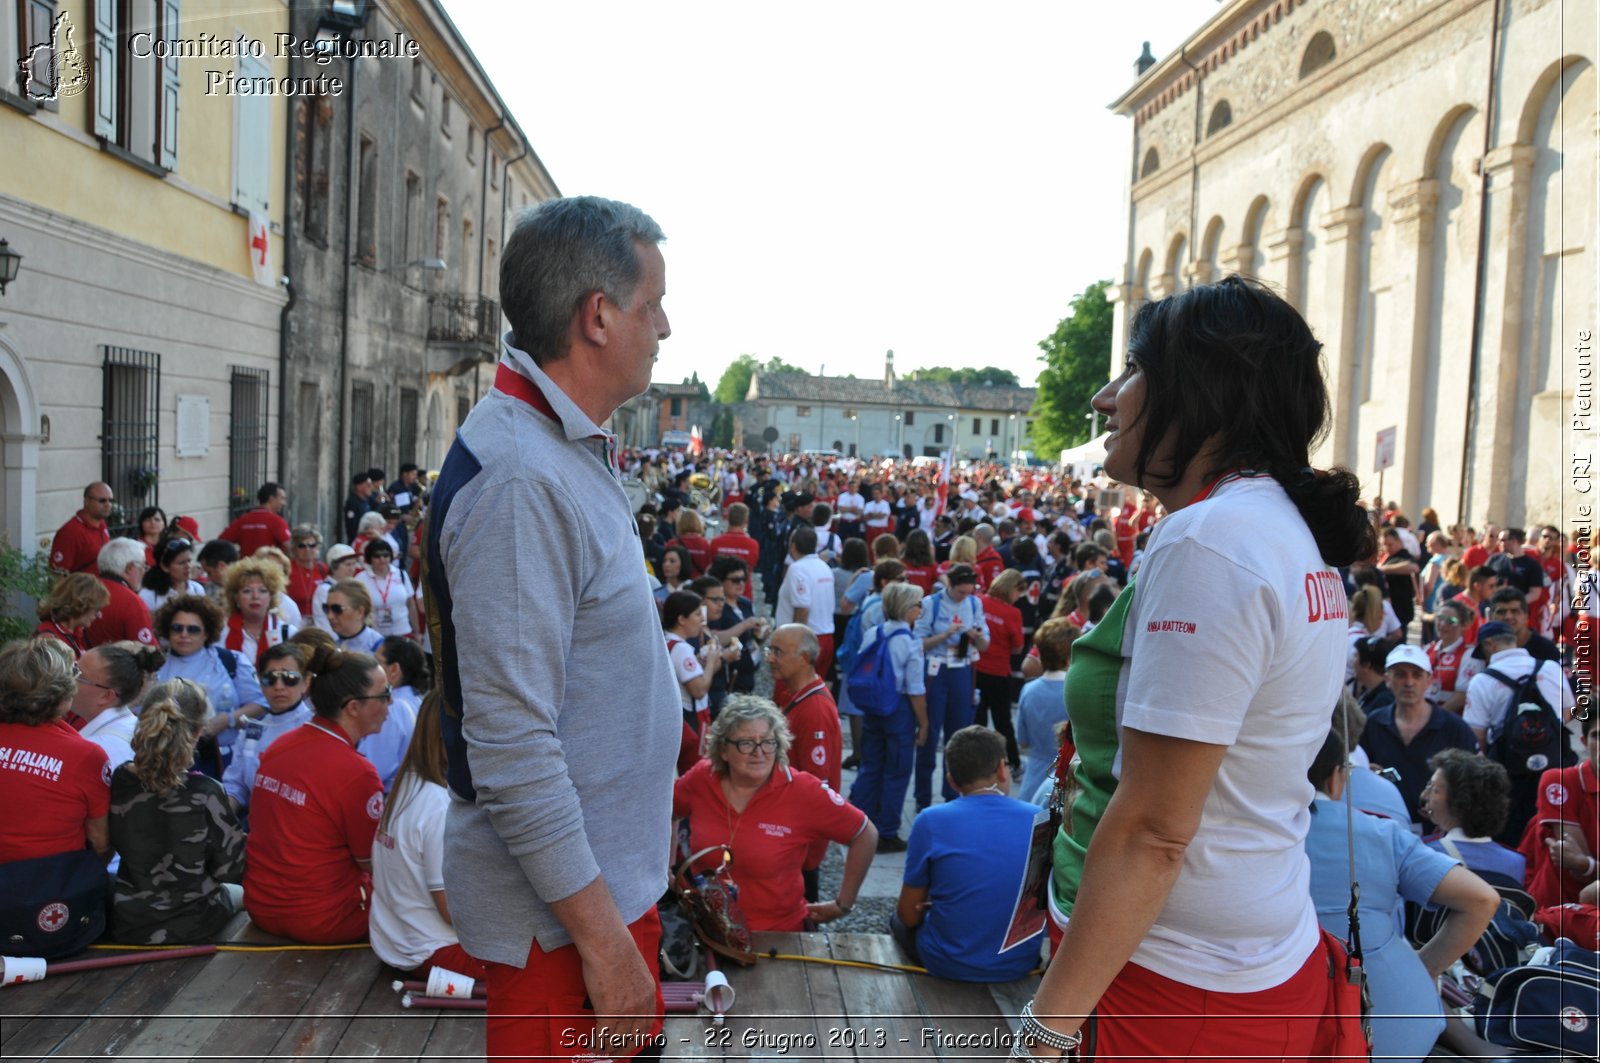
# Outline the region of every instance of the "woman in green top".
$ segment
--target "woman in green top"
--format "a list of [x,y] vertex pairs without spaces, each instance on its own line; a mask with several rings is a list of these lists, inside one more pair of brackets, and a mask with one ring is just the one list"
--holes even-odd
[[1346,471],[1313,472],[1308,459],[1330,416],[1316,340],[1293,307],[1259,285],[1233,277],[1142,306],[1132,322],[1126,368],[1092,400],[1108,423],[1106,474],[1154,493],[1170,514],[1152,532],[1139,575],[1092,632],[1076,643],[1065,689],[1079,757],[1072,771],[1076,789],[1057,845],[1050,903],[1064,936],[1034,1002],[1027,1008],[1015,1057],[1051,1059],[1081,1034],[1080,1058],[1303,1058],[1313,1052],[1328,990],[1328,968],[1310,895],[1304,847],[1313,792],[1304,774],[1327,732],[1327,712],[1342,684],[1348,622],[1342,585],[1332,569],[1373,551],[1372,527],[1357,502],[1358,480]]

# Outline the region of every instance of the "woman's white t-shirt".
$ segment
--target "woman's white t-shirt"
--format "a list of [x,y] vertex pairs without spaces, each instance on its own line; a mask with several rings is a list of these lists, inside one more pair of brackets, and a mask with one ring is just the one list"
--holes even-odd
[[377,831],[372,850],[373,897],[369,920],[369,934],[373,950],[383,961],[403,970],[412,970],[427,961],[435,951],[458,941],[454,927],[443,919],[431,894],[444,889],[443,866],[445,822],[450,799],[445,787],[408,775],[401,779],[390,799],[397,809],[385,830]]
[[[1174,512],[1154,528],[1129,612],[1122,650],[1126,658],[1118,699],[1118,727],[1228,747],[1177,882],[1132,961],[1157,973],[1200,988],[1229,993],[1255,992],[1280,985],[1299,970],[1318,943],[1318,927],[1304,846],[1314,792],[1306,772],[1330,730],[1331,715],[1340,692],[1349,625],[1342,581],[1322,560],[1311,533],[1281,486],[1264,476],[1224,481],[1207,500]],[[1121,779],[1120,751],[1112,770]]]
[[692,645],[679,637],[668,635],[667,642],[674,674],[680,685],[683,707],[685,712],[696,713],[709,707],[708,694],[695,699],[689,694],[687,684],[703,675],[704,669]]
[[386,577],[380,579],[369,570],[363,569],[355,577],[367,587],[372,603],[371,626],[385,636],[411,634],[412,628],[408,605],[415,592],[415,588],[403,570],[391,565]]

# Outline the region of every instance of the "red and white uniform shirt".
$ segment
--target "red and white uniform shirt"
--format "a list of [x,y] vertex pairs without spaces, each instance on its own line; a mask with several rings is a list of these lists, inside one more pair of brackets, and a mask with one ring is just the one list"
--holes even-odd
[[701,738],[701,751],[702,755],[710,721],[708,694],[693,698],[688,691],[688,683],[705,675],[704,668],[692,644],[674,635],[667,635],[667,645],[673,668],[673,673],[679,683],[685,722],[693,720],[692,727]]
[[108,603],[101,611],[97,619],[84,630],[88,647],[93,647],[121,640],[129,640],[152,646],[158,645],[153,630],[150,612],[143,600],[122,579],[100,576],[110,596]]
[[82,737],[62,720],[33,726],[17,723],[0,723],[0,807],[8,810],[0,819],[0,864],[82,850],[86,845],[85,822],[108,814],[110,766],[104,748]]
[[1593,761],[1587,760],[1571,768],[1547,770],[1540,778],[1536,813],[1524,835],[1519,850],[1527,861],[1527,890],[1541,908],[1577,902],[1581,891],[1590,879],[1583,879],[1555,867],[1544,840],[1556,824],[1574,824],[1579,826],[1593,854],[1600,843],[1600,784]]
[[246,896],[252,917],[267,917],[274,925],[294,927],[302,940],[325,939],[347,919],[353,899],[364,886],[365,876],[355,862],[370,860],[377,825],[383,810],[383,788],[377,772],[338,726],[312,721],[277,739],[262,755],[250,797],[251,827],[246,844]]
[[788,757],[792,766],[815,776],[837,791],[841,789],[842,771],[842,736],[837,705],[826,684],[819,678],[788,700],[785,711],[793,738]]
[[110,541],[109,528],[103,523],[96,527],[89,524],[80,513],[75,514],[57,532],[51,544],[50,563],[53,568],[68,573],[85,572],[98,575],[98,556],[100,549]]
[[734,812],[708,759],[701,761],[675,782],[673,816],[689,818],[691,851],[727,844],[732,853],[731,876],[740,888],[739,901],[752,931],[799,932],[807,915],[802,870],[812,843],[831,841],[847,844],[862,830],[867,816],[811,774],[777,767],[765,785],[753,795],[743,812]]
[[256,550],[265,545],[280,548],[291,538],[291,531],[286,521],[279,515],[263,508],[258,508],[240,515],[222,532],[219,538],[236,544],[239,548],[241,556],[247,558],[253,556]]
[[1432,667],[1432,682],[1429,692],[1430,699],[1438,700],[1440,695],[1453,693],[1459,689],[1464,691],[1467,676],[1462,675],[1462,667],[1473,651],[1473,645],[1464,639],[1458,639],[1448,648],[1442,648],[1437,640],[1425,648]]
[[760,548],[757,541],[747,534],[730,532],[718,536],[710,541],[710,552],[713,559],[718,556],[727,555],[738,557],[748,565],[751,572],[756,570],[760,555]]

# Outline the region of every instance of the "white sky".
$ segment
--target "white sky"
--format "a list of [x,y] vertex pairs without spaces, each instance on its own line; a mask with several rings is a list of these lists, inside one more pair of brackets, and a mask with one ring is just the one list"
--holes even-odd
[[513,6],[500,0],[442,0],[564,194],[597,194],[630,201],[654,216],[667,232],[668,311],[674,334],[663,344],[655,379],[674,383],[695,371],[713,388],[727,364],[743,352],[837,375],[878,376],[886,349],[894,349],[899,374],[921,366],[1002,366],[1031,386],[1039,370],[1037,343],[1053,330],[1075,292],[1120,273],[1131,123],[1105,108],[1134,82],[1134,63],[1146,38],[1159,60],[1218,10],[1216,0],[1154,0],[1136,5],[1039,0],[992,1],[826,0],[791,9],[763,3],[626,0],[542,0]]

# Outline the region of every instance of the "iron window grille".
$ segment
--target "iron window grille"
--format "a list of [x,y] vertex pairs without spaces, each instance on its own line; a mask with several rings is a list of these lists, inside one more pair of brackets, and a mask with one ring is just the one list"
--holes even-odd
[[256,506],[255,492],[267,481],[269,372],[265,370],[233,367],[230,382],[230,466],[228,508],[230,520]]
[[137,515],[143,507],[159,504],[158,423],[161,356],[157,353],[103,345],[102,430],[102,480],[111,487],[116,504],[108,521],[112,535],[137,537]]

